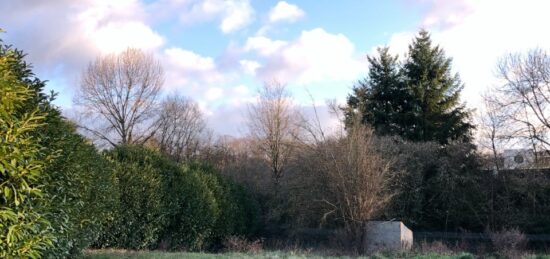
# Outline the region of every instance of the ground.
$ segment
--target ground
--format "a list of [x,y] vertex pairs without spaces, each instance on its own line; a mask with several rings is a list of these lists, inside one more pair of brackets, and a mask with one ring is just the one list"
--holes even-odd
[[[303,252],[292,252],[270,251],[266,251],[259,253],[250,254],[242,253],[222,253],[218,254],[202,253],[174,252],[142,251],[112,250],[89,250],[85,252],[85,258],[90,259],[132,258],[140,259],[139,258],[167,259],[186,258],[192,259],[231,258],[247,259],[250,258],[286,258],[290,259],[294,258],[298,259],[305,258],[351,258],[349,257],[338,257],[324,256]],[[415,255],[398,253],[389,255],[379,254],[373,256],[370,258],[417,258],[421,259],[442,258],[454,259],[455,258],[476,258],[472,255],[467,253],[463,253],[456,255],[441,255],[435,254]]]

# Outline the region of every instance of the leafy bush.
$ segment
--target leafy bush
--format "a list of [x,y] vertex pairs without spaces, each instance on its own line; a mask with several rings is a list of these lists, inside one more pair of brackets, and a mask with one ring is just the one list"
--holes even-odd
[[[107,217],[113,203],[112,197],[117,196],[113,191],[110,167],[106,160],[97,152],[95,148],[76,132],[76,127],[61,116],[61,112],[50,103],[56,98],[54,94],[48,95],[44,93],[45,82],[35,77],[32,71],[32,66],[24,61],[25,55],[22,51],[14,49],[10,46],[0,45],[0,55],[6,62],[5,71],[9,71],[9,76],[13,82],[1,89],[9,91],[10,87],[18,86],[24,93],[24,97],[20,99],[17,105],[17,109],[6,111],[5,115],[17,118],[28,118],[40,114],[40,130],[31,130],[32,123],[22,123],[27,126],[26,135],[30,142],[34,142],[37,146],[21,149],[29,153],[35,152],[30,164],[36,163],[40,164],[40,178],[32,174],[27,175],[33,178],[35,187],[40,188],[41,197],[35,197],[32,206],[32,213],[40,213],[41,220],[49,222],[48,227],[48,232],[51,237],[51,243],[43,255],[49,257],[65,257],[77,254],[97,237],[102,221]],[[49,236],[43,233],[42,236]],[[41,225],[36,223],[36,227]]]
[[484,188],[481,184],[482,175],[479,170],[479,161],[475,151],[475,147],[469,144],[451,144],[444,146],[428,142],[409,142],[398,139],[384,139],[380,141],[392,141],[394,145],[379,145],[387,148],[380,151],[393,162],[393,168],[396,173],[392,180],[392,189],[398,192],[386,212],[385,218],[402,220],[406,225],[415,229],[423,229],[453,231],[464,229],[481,231],[486,221],[485,215],[485,199],[483,192]]
[[157,153],[138,147],[126,146],[114,148],[106,153],[106,157],[113,162],[115,180],[118,190],[118,204],[115,208],[114,217],[107,223],[106,230],[98,242],[99,246],[111,247],[134,248],[132,249],[154,248],[165,227],[169,212],[165,211],[164,200],[163,175],[171,173],[169,167],[178,171],[178,167],[163,159]]
[[46,119],[47,123],[40,132],[43,145],[48,147],[49,152],[56,154],[55,158],[45,167],[44,184],[43,190],[49,201],[43,205],[47,212],[45,216],[52,224],[52,230],[56,237],[53,248],[48,250],[48,256],[64,257],[81,254],[81,250],[89,246],[98,236],[101,231],[101,227],[110,215],[115,204],[117,194],[113,181],[111,164],[98,153],[94,146],[89,143],[81,136],[77,134],[75,126],[58,116],[54,116],[50,114]]
[[42,125],[45,116],[35,107],[28,111],[23,110],[25,104],[32,96],[32,92],[27,87],[24,82],[19,80],[12,66],[17,63],[17,56],[13,52],[0,47],[0,155],[1,159],[0,164],[0,258],[22,258],[26,257],[35,258],[40,257],[47,248],[51,247],[54,239],[50,230],[50,224],[44,217],[44,212],[41,207],[45,200],[44,194],[40,191],[46,160],[40,158],[43,148],[33,135]]
[[213,230],[216,221],[220,214],[220,209],[214,193],[209,187],[208,182],[203,178],[186,168],[182,168],[175,182],[175,188],[173,193],[174,199],[169,207],[172,211],[169,225],[165,232],[165,241],[170,249],[202,250],[210,245]]
[[202,164],[190,164],[189,169],[203,181],[213,193],[218,204],[220,212],[215,224],[214,229],[213,238],[215,242],[219,242],[229,235],[244,235],[249,236],[255,233],[258,223],[258,205],[256,201],[252,199],[243,187],[220,175],[213,167]]
[[96,245],[102,247],[130,248],[134,249],[151,248],[201,250],[220,244],[229,235],[245,235],[253,233],[257,218],[255,201],[249,198],[244,189],[225,179],[210,167],[193,164],[181,166],[156,152],[139,146],[122,146],[106,152],[106,156],[115,164],[115,176],[119,192],[118,209],[114,218],[108,225],[105,232]]
[[227,236],[234,235],[242,235],[249,236],[254,233],[258,222],[257,204],[242,187],[224,178],[210,166],[196,164],[182,165],[182,173],[179,184],[180,191],[176,192],[181,199],[176,204],[177,212],[172,215],[171,225],[168,229],[167,234],[169,248],[178,249],[200,250],[214,246],[220,246]]

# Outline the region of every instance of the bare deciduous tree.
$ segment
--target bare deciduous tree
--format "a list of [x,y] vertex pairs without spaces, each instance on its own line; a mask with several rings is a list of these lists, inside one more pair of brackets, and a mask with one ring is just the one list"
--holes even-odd
[[[358,117],[345,130],[334,136],[329,136],[324,133],[318,118],[312,123],[303,123],[306,132],[313,135],[308,143],[303,142],[308,149],[315,154],[315,170],[319,177],[326,177],[327,189],[323,192],[324,197],[315,201],[326,204],[326,211],[322,218],[333,217],[343,223],[344,228],[358,250],[362,253],[367,252],[366,228],[368,221],[375,219],[380,214],[391,199],[393,194],[389,187],[392,175],[390,168],[391,163],[383,158],[379,149],[382,149],[381,145],[389,145],[388,141],[377,140],[372,129],[360,123]],[[332,104],[333,113],[340,115],[340,109]]]
[[191,100],[178,95],[174,95],[166,98],[160,105],[160,112],[157,124],[160,126],[155,135],[157,141],[161,152],[171,156],[177,161],[192,159],[199,151],[201,146],[208,136],[206,125],[203,115],[198,105]]
[[270,84],[265,84],[263,88],[259,91],[259,97],[256,103],[249,106],[248,113],[248,124],[250,137],[258,143],[259,148],[262,152],[269,166],[276,186],[278,186],[280,178],[282,177],[295,146],[295,138],[299,133],[300,128],[298,123],[300,118],[298,111],[293,108],[292,99],[286,90],[284,85],[275,82]]
[[498,98],[494,99],[499,107],[498,109],[505,109],[505,115],[508,123],[515,126],[514,137],[524,140],[536,151],[542,149],[547,152],[550,148],[550,56],[546,51],[539,49],[534,49],[525,54],[511,54],[503,58],[498,65],[498,75],[503,82],[503,85],[497,88]]
[[129,48],[123,52],[100,57],[90,64],[87,69],[83,72],[80,85],[80,90],[75,100],[76,104],[81,106],[84,112],[88,113],[89,122],[80,126],[98,139],[113,145],[122,144],[143,143],[153,135],[154,131],[153,118],[157,107],[157,97],[160,89],[164,82],[164,73],[161,65],[151,54],[147,54],[140,50]]
[[502,168],[503,164],[500,155],[504,148],[512,143],[512,136],[515,135],[514,129],[508,119],[510,112],[508,107],[499,106],[499,99],[492,95],[490,90],[489,92],[483,95],[483,109],[479,116],[479,123],[478,130],[480,147],[481,147],[490,152],[490,159],[493,169],[497,174]]

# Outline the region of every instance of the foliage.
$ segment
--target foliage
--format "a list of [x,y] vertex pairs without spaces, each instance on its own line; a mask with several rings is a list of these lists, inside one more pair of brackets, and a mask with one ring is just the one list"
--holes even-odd
[[32,97],[32,93],[23,81],[18,78],[12,67],[18,60],[15,52],[0,47],[0,165],[0,257],[4,258],[11,257],[26,257],[35,258],[40,257],[47,248],[51,247],[56,238],[51,233],[50,224],[44,217],[44,212],[39,208],[45,200],[41,187],[45,165],[48,161],[41,158],[43,150],[37,138],[33,137],[33,132],[39,130],[43,123],[45,114],[41,113],[35,106],[32,110],[24,110],[24,104]]
[[100,246],[111,246],[137,249],[154,248],[166,224],[168,214],[163,203],[164,194],[163,177],[178,170],[178,166],[163,159],[156,152],[133,146],[123,146],[107,151],[106,156],[113,164],[115,181],[117,185],[119,195],[114,216],[105,228],[105,232],[101,237],[99,241]]
[[459,102],[460,94],[463,87],[458,74],[451,75],[451,59],[446,57],[443,50],[438,46],[433,47],[428,32],[422,30],[409,47],[409,56],[403,67],[405,82],[413,97],[411,101],[414,106],[412,113],[412,120],[411,130],[406,136],[410,139],[418,141],[435,141],[443,144],[456,140],[464,142],[470,142],[472,125],[467,121],[469,114]]
[[118,195],[114,185],[111,164],[102,156],[98,153],[94,146],[89,143],[81,136],[76,133],[75,126],[59,117],[48,118],[48,122],[41,134],[49,137],[45,141],[51,150],[56,150],[58,155],[56,159],[44,169],[48,172],[46,180],[49,184],[44,187],[44,192],[49,194],[49,201],[47,205],[48,213],[47,218],[51,221],[54,232],[57,237],[54,249],[48,251],[50,256],[63,257],[80,254],[81,250],[87,247],[98,238],[102,226],[107,219],[113,216],[116,199]]
[[54,237],[44,256],[51,257],[65,257],[78,254],[96,238],[99,231],[99,227],[110,211],[112,203],[112,197],[117,195],[113,192],[110,165],[99,155],[93,146],[77,133],[74,125],[63,118],[60,111],[52,103],[55,97],[53,93],[49,95],[44,93],[46,82],[41,80],[34,76],[31,65],[25,62],[25,54],[21,51],[8,46],[0,46],[0,56],[9,57],[11,61],[7,63],[10,73],[25,89],[27,96],[17,109],[10,113],[14,116],[26,116],[35,114],[42,114],[40,130],[28,131],[29,134],[41,148],[34,159],[41,162],[42,175],[36,179],[43,196],[40,202],[33,203],[33,211],[40,212],[44,220],[50,221],[49,232]]
[[242,187],[224,178],[211,167],[203,164],[192,163],[183,167],[183,181],[179,184],[181,188],[181,194],[178,209],[167,232],[170,248],[186,248],[192,250],[199,250],[215,246],[220,246],[227,236],[234,235],[250,236],[254,234],[258,223],[257,204]]
[[368,56],[368,60],[370,67],[368,77],[360,82],[353,89],[353,94],[348,97],[345,113],[346,123],[348,126],[352,124],[357,112],[361,115],[361,122],[372,126],[378,135],[402,135],[406,134],[407,123],[406,118],[406,112],[411,109],[410,104],[406,101],[410,101],[411,97],[407,89],[404,84],[400,65],[397,56],[392,56],[389,52],[389,48],[378,48],[379,57]]
[[242,188],[226,180],[210,167],[192,164],[181,166],[156,152],[139,146],[120,146],[106,152],[106,156],[116,165],[114,170],[119,192],[118,208],[112,221],[108,223],[104,233],[96,245],[100,247],[112,247],[137,249],[154,248],[201,250],[221,242],[227,235],[248,235],[252,233],[255,220],[254,201],[249,198]]
[[482,230],[487,218],[485,203],[487,199],[481,180],[483,176],[479,170],[479,160],[471,144],[453,144],[442,147],[435,143],[417,143],[404,141],[397,139],[389,139],[395,144],[384,146],[390,149],[381,149],[384,157],[393,158],[393,168],[397,173],[393,179],[391,184],[397,195],[385,213],[387,218],[402,220],[407,226],[417,229],[456,231],[460,229]]
[[168,238],[168,244],[171,249],[202,250],[209,247],[215,234],[214,229],[216,222],[220,215],[219,201],[211,187],[210,179],[206,177],[202,177],[186,167],[181,173],[181,179],[178,183],[176,195],[178,198],[174,204],[174,213],[170,221],[170,225],[166,230],[165,236]]
[[[344,230],[351,248],[362,254],[366,252],[366,226],[369,221],[376,219],[381,215],[393,196],[392,190],[388,188],[392,174],[390,167],[390,160],[383,158],[377,148],[377,138],[369,127],[358,122],[348,128],[345,135],[328,138],[309,144],[301,151],[308,154],[300,156],[300,163],[296,165],[296,170],[293,174],[293,179],[288,180],[289,188],[284,190],[289,192],[288,197],[288,213],[291,224],[308,224],[308,227],[325,226],[340,228]],[[322,135],[315,139],[323,139]]]
[[226,237],[232,235],[240,235],[249,236],[254,234],[256,230],[258,222],[258,204],[247,192],[243,187],[220,175],[213,167],[203,164],[196,164],[191,164],[190,168],[201,180],[206,182],[210,190],[212,190],[218,203],[220,214],[215,226],[216,240],[221,241]]
[[463,87],[458,75],[451,75],[451,59],[446,57],[443,50],[438,46],[433,47],[428,32],[422,30],[409,47],[408,57],[400,68],[397,58],[390,55],[387,48],[379,49],[379,58],[369,57],[370,68],[369,77],[354,88],[354,93],[348,97],[348,105],[346,109],[348,119],[359,113],[364,123],[370,124],[376,129],[378,134],[387,135],[397,134],[409,140],[418,141],[433,141],[445,144],[455,141],[466,142],[471,141],[471,132],[473,125],[468,122],[469,113],[459,101],[460,94]]

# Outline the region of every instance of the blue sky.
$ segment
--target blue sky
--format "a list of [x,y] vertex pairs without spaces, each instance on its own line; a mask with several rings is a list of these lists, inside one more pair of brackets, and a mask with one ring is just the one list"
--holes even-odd
[[[550,36],[548,32],[550,1],[544,0],[406,0],[380,1],[369,0],[313,1],[217,0],[78,0],[2,0],[1,5],[0,27],[7,31],[1,37],[7,44],[12,44],[28,53],[28,60],[34,64],[36,75],[49,81],[48,87],[60,93],[57,104],[67,111],[78,112],[72,101],[78,87],[78,79],[83,68],[96,57],[134,47],[151,52],[162,62],[167,74],[163,94],[178,92],[197,101],[216,133],[238,135],[243,131],[243,117],[247,104],[254,101],[256,89],[265,82],[276,80],[286,84],[295,97],[296,104],[307,109],[312,107],[311,94],[320,110],[326,111],[325,100],[332,99],[342,103],[355,82],[365,76],[367,70],[366,55],[375,53],[376,46],[388,45],[394,53],[404,58],[407,46],[420,27],[431,31],[434,41],[445,49],[448,56],[453,58],[453,70],[461,75],[464,83],[463,101],[471,108],[480,108],[479,96],[489,87],[498,84],[493,74],[497,60],[506,53],[550,46]],[[329,125],[335,122],[323,111],[322,119]]]

